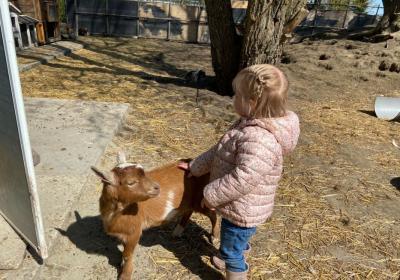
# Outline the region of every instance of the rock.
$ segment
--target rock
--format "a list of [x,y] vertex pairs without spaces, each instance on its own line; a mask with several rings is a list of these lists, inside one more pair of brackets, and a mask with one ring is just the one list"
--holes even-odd
[[34,166],[37,166],[40,162],[40,156],[33,148],[32,150],[32,154]]

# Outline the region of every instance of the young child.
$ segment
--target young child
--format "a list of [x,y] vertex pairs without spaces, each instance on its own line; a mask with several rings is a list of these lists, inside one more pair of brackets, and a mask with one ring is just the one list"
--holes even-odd
[[240,71],[233,81],[234,97],[234,108],[241,118],[226,132],[217,144],[188,164],[180,163],[180,167],[189,171],[194,176],[200,176],[210,171],[210,183],[205,187],[202,205],[211,209],[215,209],[222,217],[221,228],[220,258],[216,256],[212,257],[213,264],[220,269],[226,269],[226,279],[247,279],[247,274],[249,267],[245,260],[244,254],[250,250],[249,240],[256,233],[256,226],[266,221],[271,216],[274,203],[275,192],[282,173],[283,156],[292,151],[296,146],[299,135],[299,120],[296,114],[287,110],[288,81],[283,73],[277,68],[271,65],[263,64],[249,67]]

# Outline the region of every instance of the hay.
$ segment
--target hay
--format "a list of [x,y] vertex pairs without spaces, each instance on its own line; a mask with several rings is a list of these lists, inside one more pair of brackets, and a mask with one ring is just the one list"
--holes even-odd
[[[252,279],[397,279],[400,275],[400,228],[398,214],[399,192],[388,183],[388,178],[399,172],[400,158],[397,150],[390,144],[400,124],[381,121],[361,111],[371,110],[366,104],[373,102],[373,95],[366,95],[365,91],[389,87],[387,82],[371,78],[371,85],[359,85],[359,91],[353,84],[343,81],[352,79],[345,67],[334,66],[339,72],[323,73],[310,57],[320,48],[329,48],[321,43],[318,49],[308,46],[302,51],[311,53],[309,57],[298,58],[296,64],[284,66],[293,85],[292,92],[301,93],[291,101],[301,116],[302,136],[296,152],[285,160],[285,172],[279,188],[274,215],[268,222],[260,226],[253,242],[253,251],[249,258]],[[184,71],[202,68],[211,74],[209,51],[207,47],[152,40],[137,40],[89,37],[85,39],[91,48],[79,51],[71,57],[63,57],[21,75],[25,96],[80,99],[130,103],[131,109],[123,128],[107,152],[104,167],[112,167],[116,151],[125,149],[132,160],[142,163],[148,168],[179,158],[192,157],[213,145],[235,117],[229,106],[230,99],[216,96],[206,90],[201,91],[201,108],[196,107],[194,88],[173,85]],[[195,274],[212,280],[208,255],[212,254],[212,247],[206,245],[204,234],[193,224],[187,229],[184,239],[166,242],[163,246],[152,246],[147,253],[155,268],[154,275],[149,275],[147,279],[193,279]],[[329,80],[331,84],[327,87],[341,92],[340,98],[322,94],[320,90]],[[205,230],[211,226],[206,218],[196,215],[193,220]],[[337,52],[337,63],[347,63],[348,55]],[[158,232],[162,240],[170,240],[170,229]],[[171,78],[171,83],[156,82],[154,77]],[[312,98],[304,97],[304,93],[313,94]],[[310,75],[314,80],[310,85]]]

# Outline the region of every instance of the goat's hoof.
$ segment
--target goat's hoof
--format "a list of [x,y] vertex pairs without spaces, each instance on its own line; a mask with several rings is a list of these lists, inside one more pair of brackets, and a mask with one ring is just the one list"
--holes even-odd
[[173,231],[172,234],[173,237],[177,237],[178,238],[182,236],[183,235],[184,227],[182,225],[178,224]]
[[131,280],[132,278],[132,277],[131,273],[123,273],[123,272],[119,275],[118,280]]
[[126,275],[120,275],[118,278],[118,280],[131,280],[131,276],[129,275],[130,276]]

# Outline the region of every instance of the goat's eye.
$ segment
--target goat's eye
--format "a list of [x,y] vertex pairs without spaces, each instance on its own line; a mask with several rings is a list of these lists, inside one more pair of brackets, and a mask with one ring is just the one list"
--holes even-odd
[[129,187],[132,187],[136,185],[137,183],[137,181],[128,181],[127,184]]

